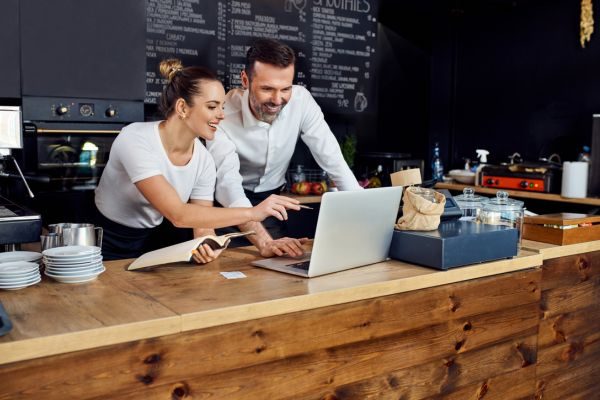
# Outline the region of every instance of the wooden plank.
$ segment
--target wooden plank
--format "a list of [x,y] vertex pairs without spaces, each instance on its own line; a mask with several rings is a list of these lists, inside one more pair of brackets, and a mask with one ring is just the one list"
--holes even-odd
[[600,307],[597,303],[570,313],[551,316],[541,320],[540,323],[538,345],[541,349],[572,340],[576,338],[593,334],[600,331]]
[[519,400],[532,399],[535,392],[535,387],[534,383],[535,377],[535,365],[531,366],[488,378],[479,382],[459,388],[451,393],[446,394],[442,396],[433,396],[426,399],[428,400],[437,400],[441,399],[448,400]]
[[[512,335],[522,336],[537,331],[540,270],[530,270],[497,277],[466,282],[446,287],[435,288],[259,320],[239,323],[150,340],[0,366],[0,382],[7,382],[1,398],[65,398],[66,393],[75,398],[106,396],[111,393],[145,390],[147,386],[177,384],[183,377],[200,376],[254,366],[284,359],[294,359],[307,352],[328,357],[331,348],[347,346],[350,359],[357,342],[376,341],[406,353],[405,361],[411,365],[432,358],[451,355],[494,343]],[[398,334],[405,340],[398,343]]]
[[[583,393],[596,392],[600,391],[600,382],[598,378],[600,375],[600,362],[590,362],[579,365],[571,366],[556,373],[540,377],[536,383],[536,399],[553,400],[562,400],[569,397],[573,397],[579,393]],[[597,398],[597,396],[589,398]],[[584,397],[582,399],[588,399]]]
[[539,252],[543,257],[545,261],[550,259],[570,256],[592,252],[600,251],[600,241],[595,241],[562,246],[528,240],[522,240],[522,249]]
[[543,271],[542,290],[545,291],[554,288],[572,286],[591,280],[600,276],[600,251],[548,260],[544,260]]
[[600,330],[587,335],[573,338],[563,343],[539,350],[538,355],[538,376],[541,379],[549,375],[560,375],[569,369],[576,367],[580,367],[587,364],[596,364],[600,362]]
[[587,280],[579,284],[572,286],[559,287],[542,292],[541,304],[540,306],[543,313],[543,319],[552,318],[558,315],[577,311],[600,303],[600,276],[596,276],[591,280]]
[[533,394],[535,390],[535,355],[536,337],[533,335],[525,338],[516,338],[480,349],[463,353],[456,356],[436,360],[410,368],[388,372],[370,379],[342,385],[335,385],[335,380],[332,388],[326,391],[306,392],[302,395],[296,394],[289,399],[306,400],[318,398],[345,399],[419,399],[440,397],[461,399],[474,398],[475,393],[481,393],[486,398],[518,398]]
[[[336,387],[360,380],[370,379],[388,372],[416,366],[436,360],[442,365],[441,358],[452,359],[472,349],[484,348],[510,337],[523,337],[527,339],[514,341],[499,350],[504,356],[498,354],[490,356],[489,360],[496,358],[496,367],[506,365],[510,368],[535,364],[535,344],[537,316],[533,304],[495,313],[477,316],[472,319],[472,329],[464,332],[464,326],[455,321],[384,338],[324,349],[272,362],[220,372],[208,371],[198,375],[189,374],[187,379],[168,382],[157,381],[143,392],[145,399],[158,399],[172,396],[174,384],[184,385],[186,394],[192,398],[244,399],[283,398],[289,397],[298,398],[320,398],[331,392]],[[124,389],[106,394],[112,399],[138,399],[141,393]]]

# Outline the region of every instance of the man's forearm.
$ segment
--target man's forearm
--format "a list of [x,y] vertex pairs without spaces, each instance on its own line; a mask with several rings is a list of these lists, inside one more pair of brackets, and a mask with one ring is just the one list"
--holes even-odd
[[247,239],[256,247],[261,251],[267,242],[272,241],[272,238],[268,232],[260,222],[256,222],[252,221],[238,226],[241,231],[247,231],[251,230],[255,231],[255,234],[247,236]]

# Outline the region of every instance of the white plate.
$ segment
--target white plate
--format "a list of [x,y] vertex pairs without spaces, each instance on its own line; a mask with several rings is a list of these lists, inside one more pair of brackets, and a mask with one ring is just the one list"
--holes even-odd
[[30,282],[16,284],[8,285],[0,285],[0,289],[9,290],[15,290],[24,288],[39,283],[41,280],[41,276],[34,280],[28,281]]
[[0,284],[8,284],[16,282],[26,281],[34,278],[40,276],[40,275],[39,271],[35,271],[21,276],[7,277],[0,277]]
[[39,265],[37,263],[21,261],[12,261],[14,262],[0,263],[0,275],[4,275],[9,274],[9,275],[23,273],[39,269]]
[[475,173],[467,170],[463,170],[455,169],[457,170],[453,170],[449,171],[448,175],[455,180],[460,183],[471,184],[473,184],[475,180]]
[[53,258],[64,259],[69,259],[74,257],[87,256],[93,255],[100,254],[101,250],[100,247],[94,246],[64,246],[62,247],[57,247],[45,250],[42,254],[47,257]]
[[60,260],[48,258],[44,258],[44,265],[71,265],[84,264],[82,265],[100,261],[104,258],[100,255],[94,255],[96,256],[64,260]]
[[102,264],[89,268],[73,270],[62,270],[58,269],[46,268],[47,275],[75,276],[90,275],[94,273],[99,273],[103,272],[105,267]]
[[3,263],[15,261],[37,261],[41,259],[42,255],[41,253],[26,251],[14,251],[12,252],[8,252],[0,253],[0,263]]
[[81,269],[87,269],[99,267],[99,266],[103,264],[101,260],[92,263],[78,264],[61,265],[63,264],[50,264],[46,265],[46,269],[52,269],[68,271],[73,271]]
[[51,278],[56,280],[62,283],[78,283],[87,282],[96,279],[98,275],[105,271],[105,267],[99,272],[91,275],[75,276],[65,276],[55,275],[44,273]]

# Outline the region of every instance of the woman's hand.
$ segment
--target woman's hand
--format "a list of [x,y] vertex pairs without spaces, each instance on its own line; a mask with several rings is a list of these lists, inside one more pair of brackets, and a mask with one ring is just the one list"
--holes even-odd
[[271,216],[283,221],[288,219],[287,209],[296,210],[300,210],[299,201],[288,197],[276,195],[272,195],[251,209],[252,211],[252,221],[259,222]]
[[213,261],[221,254],[224,249],[214,250],[207,244],[203,244],[197,249],[192,251],[194,261],[199,264],[205,264],[209,262]]

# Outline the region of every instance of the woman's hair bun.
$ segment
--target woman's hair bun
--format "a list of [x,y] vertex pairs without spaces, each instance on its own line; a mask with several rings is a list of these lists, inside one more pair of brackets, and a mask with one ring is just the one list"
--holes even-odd
[[159,69],[161,75],[165,78],[171,81],[177,73],[183,70],[183,66],[182,62],[178,59],[167,59],[160,62]]

